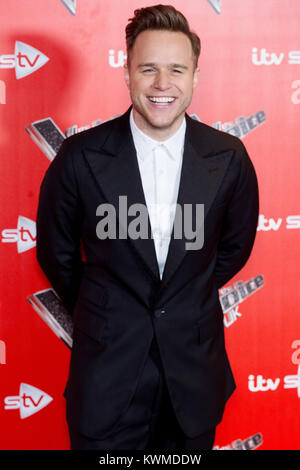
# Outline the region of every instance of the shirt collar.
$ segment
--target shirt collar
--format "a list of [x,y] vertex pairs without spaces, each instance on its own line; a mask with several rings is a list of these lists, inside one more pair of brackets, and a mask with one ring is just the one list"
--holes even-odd
[[140,158],[143,160],[149,156],[156,147],[163,146],[167,151],[167,153],[172,160],[177,160],[182,157],[184,146],[184,142],[186,127],[186,119],[185,116],[180,127],[175,134],[168,139],[164,141],[157,141],[153,139],[140,130],[136,124],[133,118],[133,112],[131,109],[130,116],[130,125],[133,138],[136,149]]

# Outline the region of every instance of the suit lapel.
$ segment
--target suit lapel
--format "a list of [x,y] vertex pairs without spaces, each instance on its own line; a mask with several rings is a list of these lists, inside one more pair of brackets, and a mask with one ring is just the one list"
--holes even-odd
[[[204,225],[205,223],[205,218],[211,206],[220,186],[232,156],[232,150],[221,152],[214,155],[209,147],[209,143],[201,133],[199,126],[195,129],[195,123],[187,116],[187,125],[180,183],[179,187],[177,203],[181,209],[182,219],[182,224],[185,216],[184,205],[190,204],[193,209],[193,223],[195,220],[195,210],[196,204],[204,204]],[[182,228],[182,238],[174,238],[174,226],[173,229],[168,254],[165,266],[162,280],[163,286],[168,283],[182,262],[185,256],[189,251],[186,250],[186,243],[192,243],[195,238],[191,239],[186,237]],[[194,131],[198,132],[196,137]],[[197,231],[201,230],[201,225]]]
[[[128,233],[127,227],[122,224],[118,216],[119,200],[119,196],[126,196],[127,200],[127,209],[134,204],[142,204],[146,208],[146,203],[139,170],[136,152],[129,124],[129,120],[130,108],[122,117],[116,120],[114,129],[110,134],[104,145],[99,149],[85,149],[84,154],[99,187],[106,200],[115,207],[117,217],[125,233]],[[149,229],[149,236],[144,239],[141,238],[133,239],[127,236],[129,243],[138,255],[144,266],[156,280],[159,280],[159,270],[155,250],[154,242],[151,233],[151,226],[148,211],[147,212],[147,222]]]
[[[84,154],[102,194],[107,201],[115,207],[118,219],[119,196],[127,196],[127,209],[132,205],[137,203],[142,204],[146,207],[146,203],[141,180],[136,153],[129,123],[130,107],[127,112],[112,123],[113,127],[105,142],[99,148],[95,145],[84,150]],[[181,175],[177,203],[181,208],[183,213],[184,204],[192,204],[192,208],[197,204],[204,204],[204,215],[205,217],[215,197],[232,156],[232,149],[214,155],[205,136],[201,134],[201,128],[186,114],[187,126]],[[145,239],[133,239],[128,236],[128,241],[139,257],[145,268],[156,281],[160,280],[159,271],[148,211],[147,218],[149,230],[149,236]],[[186,238],[184,232],[181,239],[174,238],[174,226],[171,239],[161,285],[162,289],[168,283],[182,262],[187,252],[185,244],[193,241]],[[127,234],[127,226],[122,228]]]

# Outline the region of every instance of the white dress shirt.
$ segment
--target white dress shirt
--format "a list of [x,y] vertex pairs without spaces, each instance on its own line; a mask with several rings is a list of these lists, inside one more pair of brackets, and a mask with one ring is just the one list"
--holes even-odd
[[158,141],[154,140],[142,132],[134,122],[132,109],[130,117],[130,126],[137,154],[137,158],[142,182],[143,189],[151,226],[159,269],[161,279],[162,277],[168,251],[175,213],[180,179],[186,127],[186,119],[184,118],[180,127],[175,134],[165,141]]

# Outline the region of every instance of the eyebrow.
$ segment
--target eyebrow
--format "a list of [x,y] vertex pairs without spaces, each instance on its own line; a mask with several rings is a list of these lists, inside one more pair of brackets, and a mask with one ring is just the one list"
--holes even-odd
[[[149,62],[147,63],[143,63],[138,65],[138,68],[149,67],[157,67],[158,65],[157,63]],[[184,65],[175,63],[173,63],[168,66],[170,68],[180,68],[186,70],[188,69],[188,67]]]

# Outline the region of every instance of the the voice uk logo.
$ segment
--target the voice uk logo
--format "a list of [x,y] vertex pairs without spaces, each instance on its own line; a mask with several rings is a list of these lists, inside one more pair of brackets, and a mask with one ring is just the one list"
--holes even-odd
[[19,395],[13,396],[9,396],[5,397],[4,402],[4,410],[10,410],[19,409],[21,419],[24,419],[36,413],[48,405],[53,399],[52,397],[47,394],[43,391],[31,385],[24,383],[20,383]]
[[15,69],[16,78],[19,79],[23,78],[31,74],[39,69],[46,64],[50,60],[47,56],[40,51],[33,47],[20,41],[16,41],[14,54],[4,54],[0,55],[0,69]]
[[36,246],[36,223],[33,221],[23,216],[18,216],[17,228],[7,228],[2,230],[1,235],[1,243],[17,243],[17,252],[22,253]]

